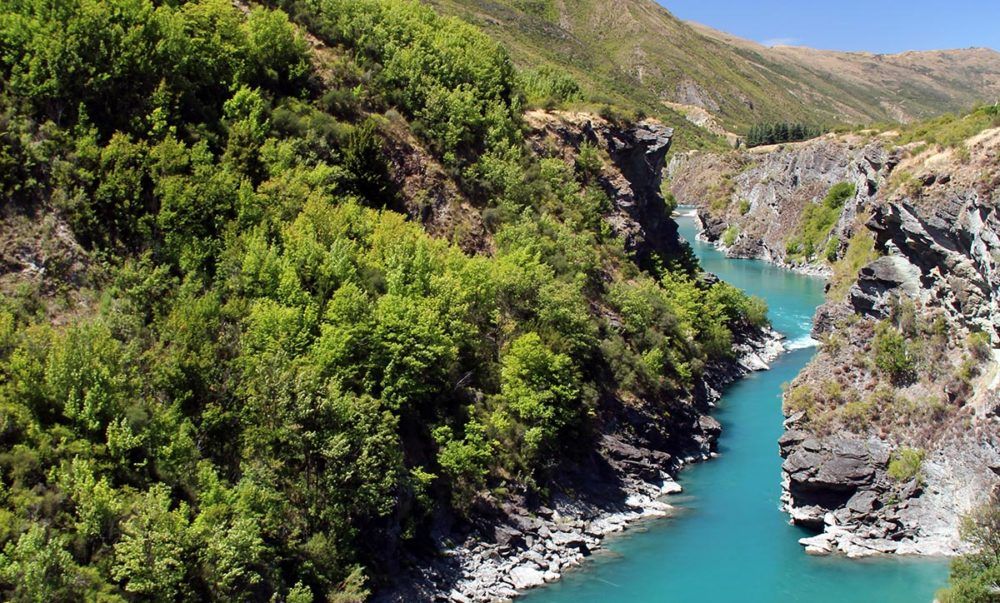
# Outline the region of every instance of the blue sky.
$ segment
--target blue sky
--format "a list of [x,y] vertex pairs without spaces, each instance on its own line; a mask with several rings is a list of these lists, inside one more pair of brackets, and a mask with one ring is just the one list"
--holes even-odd
[[657,0],[679,18],[699,22],[736,35],[764,43],[798,44],[816,48],[842,50],[863,50],[885,53],[920,50],[982,46],[1000,50],[1000,0],[699,0]]

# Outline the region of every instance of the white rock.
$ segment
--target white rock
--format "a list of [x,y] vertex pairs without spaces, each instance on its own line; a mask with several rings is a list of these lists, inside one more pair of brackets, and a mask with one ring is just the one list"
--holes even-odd
[[512,583],[517,590],[524,590],[536,587],[545,584],[545,575],[533,566],[520,566],[511,570],[509,577]]
[[683,490],[682,486],[676,482],[671,480],[665,480],[662,487],[661,486],[660,493],[663,495],[668,495],[681,493]]
[[805,547],[805,553],[812,555],[829,555],[833,549],[833,538],[830,534],[825,533],[812,537],[799,539],[799,543]]
[[453,590],[449,595],[449,600],[455,603],[472,603],[470,599],[466,595],[459,591]]

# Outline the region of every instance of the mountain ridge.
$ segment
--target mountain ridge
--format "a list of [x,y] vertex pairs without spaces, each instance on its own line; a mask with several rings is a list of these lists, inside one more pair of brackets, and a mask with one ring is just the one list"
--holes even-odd
[[701,25],[682,20],[651,0],[626,0],[611,6],[591,0],[559,0],[471,2],[467,0],[424,0],[443,12],[470,20],[506,46],[520,66],[551,62],[576,77],[591,99],[631,96],[630,103],[653,113],[659,100],[695,106],[708,110],[730,129],[740,130],[760,121],[805,121],[825,125],[917,120],[947,112],[963,111],[981,102],[994,102],[1000,95],[1000,53],[990,49],[964,49],[883,54],[818,50],[787,46],[773,48]]

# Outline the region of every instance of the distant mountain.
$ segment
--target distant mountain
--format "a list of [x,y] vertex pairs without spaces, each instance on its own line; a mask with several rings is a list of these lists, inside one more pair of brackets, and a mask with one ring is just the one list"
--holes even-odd
[[553,64],[567,71],[578,80],[590,98],[650,109],[663,101],[706,109],[730,129],[741,129],[756,121],[797,120],[828,124],[882,121],[908,121],[968,108],[979,102],[992,102],[1000,98],[1000,52],[981,48],[886,55],[824,51],[798,47],[768,47],[696,24],[682,21],[651,0],[621,0],[614,2],[591,0],[424,0],[441,10],[471,21],[505,44],[521,65]]

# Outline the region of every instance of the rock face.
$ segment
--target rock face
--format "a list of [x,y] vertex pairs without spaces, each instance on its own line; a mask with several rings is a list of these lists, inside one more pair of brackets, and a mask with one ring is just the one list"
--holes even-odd
[[852,304],[861,312],[885,314],[887,298],[897,294],[934,302],[946,311],[951,319],[968,327],[986,332],[997,343],[1000,324],[1000,222],[996,199],[982,198],[973,191],[965,194],[925,200],[917,204],[901,199],[878,206],[868,226],[875,233],[878,247],[892,254],[865,268],[856,287],[851,293]]
[[[1000,146],[1000,129],[968,141],[965,158],[933,150],[902,159],[894,168],[914,175],[908,190],[887,190],[875,198],[866,227],[874,234],[876,250],[883,255],[861,269],[845,303],[833,302],[819,309],[816,333],[837,336],[841,350],[823,349],[794,384],[815,384],[850,360],[872,355],[872,325],[879,321],[900,325],[900,307],[909,304],[917,322],[934,323],[949,346],[938,359],[918,365],[918,373],[884,391],[875,420],[870,415],[848,432],[811,425],[802,412],[789,418],[780,446],[784,459],[784,503],[794,522],[823,532],[802,542],[811,554],[839,552],[852,556],[879,554],[954,554],[964,550],[958,530],[960,517],[982,503],[999,487],[1000,435],[997,353],[1000,243],[1000,194],[992,181],[1000,166],[996,160]],[[914,476],[890,472],[891,455],[905,446],[925,455]],[[869,363],[847,370],[857,392],[873,387],[879,380]],[[971,349],[968,338],[971,332],[984,332],[994,350]],[[936,336],[919,328],[918,339]],[[833,421],[844,414],[834,405]],[[920,341],[913,345],[926,348],[936,344]]]
[[[1000,294],[1000,128],[980,133],[956,150],[924,145],[892,149],[886,139],[843,136],[725,155],[693,154],[676,158],[670,164],[671,187],[679,202],[698,206],[705,239],[718,243],[738,232],[727,253],[787,265],[784,246],[797,229],[806,204],[818,201],[836,181],[854,183],[858,194],[847,202],[830,236],[839,255],[843,255],[849,238],[863,228],[871,233],[878,258],[861,268],[845,299],[835,299],[820,307],[814,320],[814,336],[826,343],[791,386],[800,394],[792,405],[780,445],[783,462],[783,504],[792,521],[819,533],[801,541],[809,554],[955,554],[963,549],[958,530],[960,517],[984,501],[1000,484],[1000,314],[997,307]],[[876,365],[874,343],[880,322],[908,333],[909,350],[923,355],[913,372],[896,381]],[[902,448],[921,454],[915,471],[889,470]],[[989,344],[974,348],[969,338],[972,332],[986,333]],[[826,268],[793,266],[823,273]]]
[[892,443],[874,436],[836,435],[818,438],[795,428],[791,421],[790,429],[782,439],[784,503],[794,523],[819,531],[819,536],[801,541],[811,555],[837,552],[853,557],[888,554],[951,555],[965,550],[959,536],[959,518],[982,500],[998,484],[991,468],[999,466],[1000,454],[995,441],[974,439],[970,441],[954,440],[950,447],[937,450],[922,463],[920,475],[903,481],[892,478],[888,472]]
[[[858,216],[872,205],[888,173],[897,161],[881,144],[860,139],[829,136],[814,140],[722,156],[694,153],[673,157],[668,168],[672,192],[680,204],[697,206],[705,240],[720,244],[724,234],[730,227],[737,233],[733,242],[725,249],[729,256],[757,258],[787,266],[786,245],[799,228],[803,211],[807,204],[821,202],[832,186],[843,181],[856,186],[857,194],[846,202],[842,213],[830,236],[836,241],[846,241],[856,226]],[[826,273],[829,268],[817,263],[810,271]]]
[[612,210],[606,217],[615,234],[621,236],[629,250],[643,263],[658,255],[670,254],[678,249],[676,225],[668,214],[661,192],[662,176],[673,136],[673,129],[654,121],[644,121],[624,129],[593,114],[533,111],[524,118],[531,130],[529,141],[534,151],[541,156],[555,154],[571,162],[584,144],[593,145],[608,155],[611,165],[603,168],[598,181],[611,200]]

